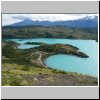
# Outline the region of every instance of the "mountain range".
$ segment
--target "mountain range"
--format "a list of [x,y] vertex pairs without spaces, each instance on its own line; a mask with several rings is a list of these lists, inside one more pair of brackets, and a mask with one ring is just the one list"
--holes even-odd
[[68,27],[77,28],[81,28],[79,27],[83,28],[90,27],[88,28],[94,27],[98,27],[98,16],[93,17],[95,18],[87,17],[80,19],[75,20],[61,21],[48,21],[50,20],[42,21],[37,21],[39,20],[34,21],[28,18],[25,19],[20,22],[15,23],[10,25],[11,26],[29,26],[27,25],[36,26],[47,26],[45,27],[50,26],[61,26]]

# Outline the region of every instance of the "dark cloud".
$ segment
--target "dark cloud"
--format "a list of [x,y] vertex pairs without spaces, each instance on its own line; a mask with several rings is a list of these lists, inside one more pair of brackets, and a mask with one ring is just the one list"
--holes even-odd
[[12,16],[12,18],[21,20],[30,19],[28,17],[24,16]]

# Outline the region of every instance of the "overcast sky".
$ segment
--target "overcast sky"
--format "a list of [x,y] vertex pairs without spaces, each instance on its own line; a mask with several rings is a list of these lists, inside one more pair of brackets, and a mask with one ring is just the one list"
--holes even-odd
[[9,25],[14,23],[19,22],[26,19],[30,19],[36,21],[36,20],[41,21],[46,21],[44,20],[53,21],[61,21],[74,20],[83,18],[88,17],[93,18],[98,14],[2,14],[2,26]]

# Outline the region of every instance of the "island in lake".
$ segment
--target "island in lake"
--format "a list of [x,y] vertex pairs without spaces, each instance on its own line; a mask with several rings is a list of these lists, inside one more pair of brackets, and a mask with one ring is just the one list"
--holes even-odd
[[[97,29],[98,29],[97,25],[97,16],[94,17],[94,19],[92,19],[85,18],[71,21],[57,21],[53,22],[47,21],[36,21],[38,22],[28,19],[26,19],[20,22],[15,23],[7,26],[7,25],[2,27],[2,80],[2,86],[96,86],[98,85],[98,81],[97,72],[98,72],[97,61],[97,49],[98,33]],[[61,56],[57,59],[54,58],[53,61],[49,60],[47,60],[51,57],[53,57],[57,55],[63,55],[63,57]],[[26,48],[20,48],[20,46],[26,46]],[[88,23],[87,27],[84,23],[88,22]],[[89,23],[93,21],[93,25]],[[96,23],[94,20],[95,19]]]

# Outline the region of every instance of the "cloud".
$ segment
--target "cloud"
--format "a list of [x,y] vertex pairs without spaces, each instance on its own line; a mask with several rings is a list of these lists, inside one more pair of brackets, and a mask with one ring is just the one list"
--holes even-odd
[[10,14],[2,14],[2,26],[8,25],[18,22],[23,21],[19,19],[15,19],[11,17],[14,15]]
[[28,17],[24,16],[16,15],[18,16],[12,16],[12,18],[17,19],[23,20],[28,19],[30,19]]
[[52,21],[64,21],[71,20],[75,20],[87,17],[94,18],[94,16],[97,16],[97,14],[3,14],[2,17],[2,25],[4,26],[5,25],[9,25],[14,23],[19,22],[26,19],[30,19],[36,21],[36,20],[41,21],[47,20]]

